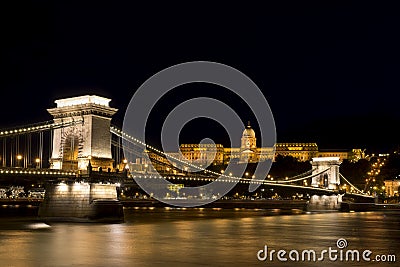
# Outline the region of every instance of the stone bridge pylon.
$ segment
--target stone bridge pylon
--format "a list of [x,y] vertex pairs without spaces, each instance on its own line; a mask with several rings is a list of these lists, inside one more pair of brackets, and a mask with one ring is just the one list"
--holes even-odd
[[311,186],[316,187],[335,190],[339,188],[340,182],[339,165],[340,167],[341,162],[339,157],[317,157],[313,158],[311,162],[313,171],[312,174],[314,175],[320,173],[320,175],[317,175],[312,178]]
[[83,96],[61,99],[55,101],[57,106],[47,110],[53,117],[54,123],[67,123],[68,126],[53,129],[52,155],[50,161],[52,169],[69,170],[87,170],[89,160],[93,168],[112,169],[113,161],[111,151],[111,137],[110,128],[111,118],[118,110],[109,106],[110,99],[94,95]]

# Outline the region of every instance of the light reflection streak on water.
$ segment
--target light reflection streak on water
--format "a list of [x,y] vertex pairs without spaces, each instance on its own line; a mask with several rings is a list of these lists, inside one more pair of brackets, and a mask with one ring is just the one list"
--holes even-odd
[[[264,266],[269,264],[256,261],[256,252],[266,244],[274,249],[319,249],[335,245],[337,238],[346,238],[351,248],[366,248],[384,253],[396,252],[400,246],[399,234],[400,218],[399,213],[381,213],[377,212],[361,213],[337,213],[265,216],[263,211],[236,210],[190,209],[185,210],[157,208],[153,209],[134,209],[126,210],[126,222],[122,224],[90,224],[56,223],[44,228],[45,224],[37,224],[30,222],[1,220],[0,225],[0,257],[2,265],[19,266],[157,266]],[[323,266],[363,266],[350,263],[338,263],[323,264]],[[310,266],[310,263],[296,263],[296,266]],[[273,266],[291,266],[276,262]],[[376,266],[388,266],[383,263]]]

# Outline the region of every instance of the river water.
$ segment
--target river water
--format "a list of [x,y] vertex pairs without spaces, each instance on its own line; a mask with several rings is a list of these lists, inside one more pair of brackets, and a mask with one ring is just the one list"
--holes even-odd
[[[277,211],[235,209],[196,209],[130,208],[124,210],[126,222],[119,224],[79,223],[56,223],[46,224],[31,216],[19,216],[15,214],[0,216],[0,266],[170,266],[400,266],[400,258],[396,262],[386,263],[374,261],[376,254],[388,258],[392,255],[400,256],[400,212],[322,213],[282,214]],[[346,239],[347,247],[341,249],[345,254],[347,250],[357,250],[361,253],[365,250],[369,250],[373,253],[368,257],[371,261],[346,261],[339,258],[339,249],[336,242],[341,238]],[[300,261],[303,250],[315,250],[318,258],[322,250],[330,248],[338,250],[336,260],[330,260],[326,253],[322,261],[309,261],[305,253],[305,261]],[[268,256],[271,250],[286,250],[287,263],[276,258],[276,253],[264,261],[259,260],[256,253],[268,246]],[[295,249],[299,254],[299,262],[294,251],[291,255],[293,259],[289,259],[288,254]],[[259,255],[262,260],[265,254],[262,250]]]

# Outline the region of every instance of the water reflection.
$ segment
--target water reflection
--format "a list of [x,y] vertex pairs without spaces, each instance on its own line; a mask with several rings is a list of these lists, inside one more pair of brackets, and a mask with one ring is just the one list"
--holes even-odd
[[[348,241],[349,247],[355,249],[369,249],[376,253],[396,253],[400,244],[399,234],[400,214],[395,212],[337,213],[286,215],[271,216],[270,213],[277,214],[279,212],[257,210],[189,209],[132,209],[125,209],[126,222],[122,224],[96,224],[54,223],[49,225],[36,221],[32,218],[3,218],[0,222],[0,257],[3,266],[183,266],[321,266],[321,263],[300,262],[296,263],[262,262],[257,260],[256,254],[266,243],[269,248],[290,250],[314,249],[318,251],[329,246],[334,247],[337,239],[344,238]],[[360,263],[326,262],[322,266],[364,266]],[[388,264],[369,263],[368,266],[389,266]]]

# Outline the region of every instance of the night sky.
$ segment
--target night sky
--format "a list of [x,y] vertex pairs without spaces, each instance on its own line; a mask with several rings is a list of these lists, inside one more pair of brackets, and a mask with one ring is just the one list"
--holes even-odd
[[[95,94],[113,99],[110,105],[120,109],[112,122],[121,127],[125,109],[136,89],[147,79],[160,70],[179,63],[201,60],[218,62],[232,66],[248,76],[260,87],[269,103],[275,118],[278,142],[317,142],[320,148],[330,149],[343,148],[366,148],[372,151],[387,151],[399,145],[400,113],[398,103],[400,60],[399,17],[397,8],[377,2],[338,2],[302,4],[287,2],[281,5],[257,6],[248,3],[216,5],[202,1],[183,5],[159,4],[153,3],[148,6],[94,2],[86,4],[56,1],[52,2],[34,1],[1,7],[1,80],[0,128],[51,120],[46,108],[55,107],[54,99],[88,94]],[[257,130],[252,112],[238,98],[218,86],[197,83],[178,87],[159,102],[152,113],[147,139],[150,143],[158,144],[161,124],[166,115],[178,104],[193,97],[206,96],[224,101],[237,111],[245,123],[250,120]],[[228,146],[227,136],[222,128],[210,120],[198,119],[186,125],[180,137],[182,142],[197,142],[207,136],[218,142]]]

